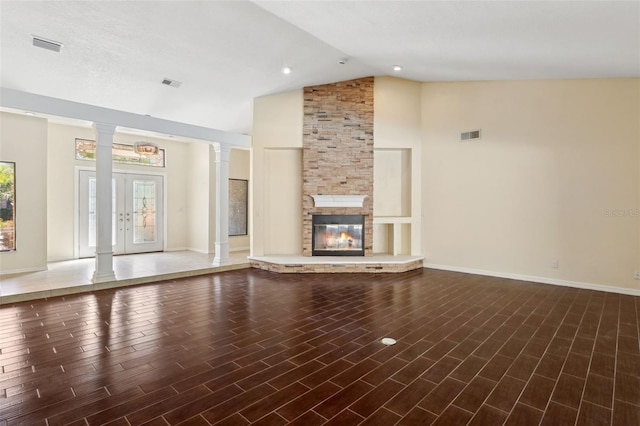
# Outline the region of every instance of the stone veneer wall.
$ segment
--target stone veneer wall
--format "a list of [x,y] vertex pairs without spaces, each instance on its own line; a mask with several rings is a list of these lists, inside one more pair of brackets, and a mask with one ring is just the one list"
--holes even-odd
[[[365,216],[365,256],[371,256],[373,252],[373,133],[374,105],[373,93],[374,77],[304,88],[303,159],[303,256],[312,256],[312,214],[336,215],[360,214]],[[312,195],[367,195],[362,208],[315,208]]]

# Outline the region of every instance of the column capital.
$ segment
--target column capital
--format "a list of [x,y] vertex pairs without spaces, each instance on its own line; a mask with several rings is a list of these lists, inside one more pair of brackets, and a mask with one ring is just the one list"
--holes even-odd
[[214,148],[216,155],[216,162],[218,162],[223,161],[228,162],[230,157],[230,152],[232,148],[231,146],[224,144],[214,144]]
[[117,126],[110,124],[104,123],[94,122],[92,126],[95,131],[100,134],[109,135],[114,135]]

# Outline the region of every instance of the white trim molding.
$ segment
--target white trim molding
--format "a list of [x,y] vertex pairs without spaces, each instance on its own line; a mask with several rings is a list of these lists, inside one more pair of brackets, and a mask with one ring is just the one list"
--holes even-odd
[[636,296],[640,296],[640,289],[635,289],[603,285],[602,284],[588,283],[551,278],[500,272],[453,266],[425,263],[424,268],[436,269],[441,270],[487,276],[511,279],[515,280],[524,281],[561,286],[577,288]]
[[232,252],[236,252],[249,251],[250,249],[250,247],[248,246],[245,246],[241,247],[229,248],[229,251]]
[[30,268],[18,269],[8,270],[4,270],[0,271],[0,276],[5,275],[22,273],[26,273],[39,272],[48,270],[48,267],[34,267]]
[[242,148],[247,149],[251,147],[251,136],[178,122],[86,104],[0,87],[0,106],[21,111],[26,111],[93,122],[108,124],[122,128],[136,129],[205,141],[209,143],[216,143],[235,148]]
[[364,200],[368,195],[310,195],[314,200],[314,205],[318,208],[327,207],[334,208],[349,207],[362,208]]

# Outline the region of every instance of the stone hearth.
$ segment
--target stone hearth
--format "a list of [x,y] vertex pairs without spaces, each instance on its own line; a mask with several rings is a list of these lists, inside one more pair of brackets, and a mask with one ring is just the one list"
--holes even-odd
[[386,255],[375,255],[362,257],[292,256],[263,256],[249,257],[251,267],[278,273],[400,273],[422,268],[424,257],[403,255],[398,256]]

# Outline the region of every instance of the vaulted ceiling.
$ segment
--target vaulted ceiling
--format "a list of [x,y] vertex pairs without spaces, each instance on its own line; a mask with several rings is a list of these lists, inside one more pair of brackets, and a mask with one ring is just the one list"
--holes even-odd
[[[640,77],[640,1],[230,1],[0,1],[1,44],[0,83],[2,87],[228,131],[250,132],[252,98],[312,85],[368,76],[392,75],[419,81],[452,81]],[[32,35],[63,43],[60,54],[32,47]],[[184,83],[178,89],[160,83],[165,77]],[[293,71],[287,76],[280,71],[287,65]],[[399,73],[392,70],[394,64],[403,66]]]

